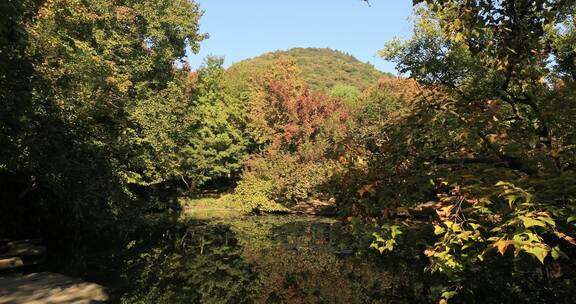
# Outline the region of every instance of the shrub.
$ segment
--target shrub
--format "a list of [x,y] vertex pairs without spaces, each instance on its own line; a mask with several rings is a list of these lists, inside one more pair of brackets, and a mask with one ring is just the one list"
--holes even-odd
[[272,198],[272,190],[275,184],[270,180],[259,178],[253,174],[244,174],[243,178],[238,185],[234,194],[229,198],[231,202],[238,204],[244,212],[251,212],[255,210],[259,210],[267,212],[282,211],[288,210],[283,206],[275,202]]
[[327,144],[320,142],[302,144],[297,152],[291,153],[269,149],[261,155],[253,158],[247,162],[247,166],[241,181],[236,189],[234,199],[248,210],[257,209],[265,211],[272,211],[285,210],[299,202],[322,196],[324,188],[334,170],[336,162],[325,158],[324,156],[327,149]]

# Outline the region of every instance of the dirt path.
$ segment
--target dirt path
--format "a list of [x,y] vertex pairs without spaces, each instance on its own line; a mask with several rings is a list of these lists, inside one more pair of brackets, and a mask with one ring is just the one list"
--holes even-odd
[[86,304],[105,303],[108,297],[103,287],[97,284],[84,282],[81,280],[68,277],[60,274],[50,273],[35,273],[26,275],[13,275],[0,277],[0,304],[59,304],[63,303],[80,304]]

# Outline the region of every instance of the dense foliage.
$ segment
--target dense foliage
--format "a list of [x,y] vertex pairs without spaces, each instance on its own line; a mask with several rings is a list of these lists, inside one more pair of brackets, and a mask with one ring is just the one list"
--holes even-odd
[[[1,213],[7,224],[5,228],[16,236],[31,234],[40,222],[57,226],[83,222],[106,215],[137,214],[139,209],[147,209],[155,197],[160,197],[163,205],[182,190],[196,190],[205,183],[238,174],[246,152],[246,139],[241,128],[243,124],[240,102],[222,91],[223,71],[221,59],[208,58],[204,67],[193,73],[182,61],[186,47],[196,51],[203,36],[198,33],[199,7],[190,1],[133,2],[85,1],[31,1],[17,2],[10,1],[2,11],[2,89],[3,103],[0,139],[2,150],[0,157]],[[22,218],[36,223],[17,229]]]
[[182,163],[182,169],[183,179],[191,190],[196,190],[207,182],[230,177],[239,173],[248,154],[249,139],[245,133],[244,105],[242,101],[227,93],[223,85],[223,77],[224,71],[222,59],[209,57],[206,62],[193,76],[197,79],[187,88],[191,91],[187,101],[190,105],[186,117],[178,123],[182,129],[178,130],[179,138],[183,142],[180,146],[178,157]]
[[[399,120],[389,120],[379,135],[381,145],[366,169],[371,188],[365,188],[371,195],[367,202],[360,201],[366,213],[373,214],[387,204],[389,187],[393,185],[398,205],[413,207],[429,200],[437,214],[432,223],[439,238],[425,253],[431,260],[430,270],[445,273],[452,285],[442,294],[443,302],[452,298],[467,302],[474,301],[475,286],[468,280],[471,275],[484,276],[495,259],[506,259],[513,267],[499,277],[516,276],[511,285],[523,292],[522,300],[541,298],[545,301],[569,301],[564,289],[569,287],[574,274],[569,265],[576,248],[574,218],[574,141],[573,122],[576,117],[573,89],[575,79],[569,72],[574,66],[574,60],[567,60],[564,45],[574,28],[574,6],[571,2],[555,1],[519,1],[507,2],[485,1],[426,1],[417,7],[418,16],[413,37],[406,41],[393,40],[381,53],[385,58],[396,61],[401,72],[407,73],[423,87],[420,94]],[[375,247],[390,250],[401,235],[383,229],[384,238],[378,235]],[[529,291],[524,289],[528,268],[537,273],[536,281],[544,287]]]
[[[196,52],[205,36],[199,33],[200,8],[189,0],[135,1],[11,0],[0,3],[0,217],[3,224],[0,238],[39,237],[58,239],[64,230],[87,236],[131,220],[146,221],[152,212],[162,212],[171,219],[161,233],[150,232],[150,239],[124,243],[120,251],[131,255],[122,261],[124,302],[291,302],[365,302],[373,299],[393,301],[397,291],[382,293],[376,283],[389,275],[362,268],[362,272],[374,277],[358,277],[351,271],[343,276],[334,274],[346,267],[335,255],[307,250],[305,258],[267,245],[264,253],[245,243],[240,246],[227,226],[209,226],[212,245],[188,223],[177,220],[178,197],[198,195],[217,188],[229,190],[228,202],[247,213],[292,212],[297,205],[310,202],[335,203],[343,224],[364,248],[355,247],[355,257],[403,271],[386,259],[404,257],[411,280],[416,280],[414,266],[427,273],[412,286],[404,279],[400,300],[410,293],[417,300],[466,303],[571,302],[575,279],[576,231],[576,6],[573,1],[541,0],[498,1],[424,0],[415,1],[414,34],[407,40],[392,39],[379,54],[393,62],[405,77],[390,77],[346,54],[327,49],[295,49],[270,53],[223,68],[223,59],[209,56],[198,70],[192,71],[184,60],[186,48]],[[268,280],[258,277],[252,270],[273,273]],[[290,263],[300,262],[302,269],[294,269]]]
[[322,191],[318,188],[326,183],[335,165],[336,154],[330,150],[346,130],[346,122],[349,116],[348,109],[342,100],[312,91],[299,74],[298,68],[293,61],[281,59],[273,63],[259,79],[252,81],[248,95],[247,110],[248,129],[255,144],[258,148],[252,158],[247,162],[243,178],[238,187],[238,201],[247,206],[274,210],[274,203],[280,203],[285,206],[290,206],[318,195]]
[[[138,186],[146,187],[164,182],[172,177],[175,164],[173,150],[171,122],[157,119],[167,111],[173,112],[183,104],[185,71],[175,65],[184,56],[186,46],[196,50],[203,36],[198,34],[199,9],[197,5],[188,1],[143,2],[137,1],[8,1],[2,10],[2,116],[0,140],[3,147],[0,160],[3,214],[8,222],[21,220],[11,212],[31,213],[30,220],[46,219],[62,223],[81,221],[102,211],[121,212]],[[25,231],[11,230],[17,234]]]

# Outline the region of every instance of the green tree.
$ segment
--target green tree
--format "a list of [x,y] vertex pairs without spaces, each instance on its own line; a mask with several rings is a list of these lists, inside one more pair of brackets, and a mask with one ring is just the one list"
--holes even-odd
[[248,155],[247,150],[248,141],[244,132],[245,126],[245,119],[243,114],[244,106],[242,101],[227,93],[223,85],[223,59],[208,57],[204,66],[196,74],[197,79],[193,85],[192,92],[189,98],[190,108],[185,118],[185,128],[182,133],[183,145],[181,153],[183,174],[193,188],[200,186],[211,179],[226,178],[239,173]]
[[[171,166],[159,147],[166,130],[156,130],[149,125],[148,117],[158,106],[157,101],[164,97],[163,103],[172,106],[180,101],[182,71],[176,63],[184,57],[186,46],[196,50],[203,36],[198,33],[199,8],[195,3],[184,0],[148,1],[70,1],[50,0],[41,2],[27,1],[10,1],[3,3],[2,16],[2,55],[2,88],[3,102],[7,103],[1,110],[2,121],[0,142],[8,145],[0,157],[0,169],[4,175],[2,188],[11,188],[10,192],[3,194],[8,218],[19,220],[10,214],[12,206],[25,206],[35,220],[51,218],[56,223],[82,220],[106,210],[122,211],[127,198],[134,186],[147,186],[160,182],[170,175],[166,172]],[[38,209],[38,216],[34,217],[33,209]]]
[[344,84],[337,84],[333,87],[332,87],[328,93],[329,96],[341,99],[349,107],[353,107],[357,102],[362,93],[359,89],[353,86]]

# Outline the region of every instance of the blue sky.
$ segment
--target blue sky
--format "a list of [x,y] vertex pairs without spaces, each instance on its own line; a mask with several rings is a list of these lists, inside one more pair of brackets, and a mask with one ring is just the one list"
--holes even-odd
[[205,12],[201,20],[201,32],[210,33],[210,38],[202,42],[199,54],[188,53],[188,58],[193,68],[197,68],[207,55],[225,56],[226,65],[270,51],[288,49],[294,47],[328,47],[346,52],[365,62],[369,62],[382,71],[395,72],[394,65],[378,58],[375,54],[387,41],[395,36],[406,38],[411,34],[411,27],[407,19],[411,14],[411,0],[371,0],[371,8],[365,2],[357,0],[196,0]]

